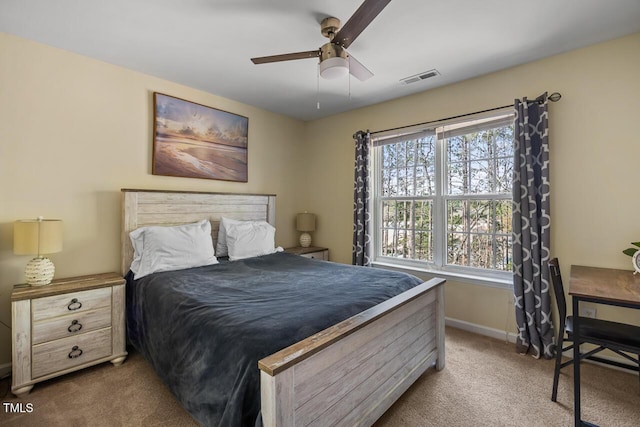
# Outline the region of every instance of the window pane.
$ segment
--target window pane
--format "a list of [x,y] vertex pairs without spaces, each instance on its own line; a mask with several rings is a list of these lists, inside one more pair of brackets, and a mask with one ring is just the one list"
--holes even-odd
[[383,210],[382,221],[383,227],[390,228],[394,228],[397,221],[395,202],[391,201],[389,202],[383,202]]
[[425,137],[383,146],[382,150],[381,193],[383,197],[406,196],[426,196],[435,194],[435,137]]
[[469,142],[467,136],[463,135],[450,138],[446,140],[447,152],[447,158],[449,162],[467,162],[469,159]]
[[415,201],[415,229],[418,230],[429,231],[433,230],[432,202],[427,200],[427,201]]
[[412,195],[431,195],[435,194],[435,141],[433,137],[416,139],[414,149],[411,161],[411,164],[414,169],[414,174],[415,183]]
[[513,133],[513,126],[505,126],[494,130],[495,152],[495,157],[512,157],[514,152],[513,143],[514,138]]
[[466,222],[467,214],[467,206],[468,202],[464,200],[449,200],[447,203],[447,218],[448,230],[451,232],[464,232],[468,231],[467,220]]
[[510,193],[513,169],[513,141],[513,126],[499,128],[470,133],[465,135],[452,137],[446,140],[447,154],[447,175],[448,181],[447,190],[450,195],[496,193]]
[[431,261],[433,256],[433,226],[432,201],[428,200],[415,201],[411,200],[383,201],[382,229],[380,230],[381,242],[381,255],[386,256]]
[[496,238],[496,262],[495,269],[503,271],[512,271],[512,261],[511,257],[512,253],[512,240],[511,236],[500,236]]
[[433,237],[432,233],[428,232],[422,232],[416,231],[414,240],[415,244],[415,255],[414,259],[426,261],[432,260],[433,256]]
[[405,165],[406,161],[406,155],[407,141],[403,142],[401,142],[396,144],[396,167],[401,167]]
[[414,171],[415,175],[414,180],[415,189],[413,194],[418,195],[429,195],[428,183],[425,168],[420,166],[417,166]]
[[477,233],[488,233],[492,232],[493,226],[492,209],[493,201],[489,200],[485,200],[481,201],[477,200],[472,200],[470,203],[470,218],[469,231]]
[[491,135],[485,131],[484,132],[474,133],[469,134],[466,136],[469,141],[469,154],[468,158],[471,160],[482,159],[487,159],[492,158],[492,144]]
[[495,192],[500,193],[511,194],[512,190],[513,174],[513,158],[509,157],[510,158],[496,158],[496,169],[495,173],[496,187]]
[[464,266],[468,265],[469,259],[469,234],[464,233],[448,233],[447,240],[447,264],[454,265]]
[[400,258],[407,258],[407,230],[398,230],[398,240],[396,243],[396,256]]
[[392,202],[384,202],[382,210],[382,220],[381,241],[382,255],[387,256],[395,256],[396,240],[397,236],[396,235],[397,211],[395,202],[391,201]]
[[487,161],[472,161],[469,168],[470,180],[470,189],[466,192],[473,194],[492,193],[492,172],[491,162]]
[[450,163],[447,168],[448,188],[448,194],[453,195],[461,195],[466,193],[468,188],[468,169],[467,171],[468,163]]
[[392,197],[397,195],[397,172],[395,168],[391,169],[382,169],[382,178],[381,183],[382,195],[385,197]]
[[511,200],[448,200],[447,205],[447,264],[487,269],[496,269],[509,272],[511,268]]
[[436,141],[434,136],[424,138],[417,139],[416,152],[416,166],[420,167],[428,181],[429,185],[427,188],[427,192],[421,193],[424,195],[431,195],[435,194],[435,190],[434,186],[435,180],[435,145]]
[[396,144],[386,145],[382,147],[383,153],[383,168],[387,169],[396,167]]
[[494,259],[492,242],[492,238],[490,235],[482,234],[471,234],[471,258],[469,266],[479,268],[493,268],[494,263]]
[[403,166],[403,168],[399,168],[397,171],[397,180],[398,182],[397,195],[402,196],[407,195],[407,185],[406,174],[406,170]]
[[512,200],[499,200],[495,202],[495,229],[496,233],[503,233],[510,234],[512,230]]

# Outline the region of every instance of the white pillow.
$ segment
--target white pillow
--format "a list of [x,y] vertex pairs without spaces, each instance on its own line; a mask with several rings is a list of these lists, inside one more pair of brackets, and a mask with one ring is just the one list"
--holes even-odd
[[209,221],[205,219],[195,223],[178,226],[153,226],[140,228],[130,233],[130,237],[134,250],[134,259],[131,265],[131,269],[134,273],[135,280],[155,272],[177,270],[219,263],[215,256],[211,236],[211,226]]
[[221,218],[219,225],[218,237],[215,254],[216,253],[218,257],[228,256],[227,234],[226,229],[228,225],[241,223],[246,221],[241,221],[224,217]]
[[226,238],[227,242],[229,259],[232,261],[240,259],[270,254],[279,250],[275,246],[275,228],[264,221],[238,221],[240,222],[226,224]]

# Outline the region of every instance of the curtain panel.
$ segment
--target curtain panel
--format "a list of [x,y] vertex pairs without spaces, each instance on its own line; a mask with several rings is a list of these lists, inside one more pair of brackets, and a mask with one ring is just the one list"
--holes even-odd
[[518,334],[516,342],[517,350],[521,353],[528,353],[537,358],[552,358],[554,351],[549,272],[547,264],[550,258],[550,208],[549,157],[547,93],[532,101],[515,99],[514,156],[513,207],[513,256],[515,309]]
[[354,195],[353,218],[353,232],[352,265],[371,266],[370,249],[371,240],[370,231],[370,221],[371,217],[370,206],[370,162],[371,140],[369,132],[358,131],[354,136],[355,148]]

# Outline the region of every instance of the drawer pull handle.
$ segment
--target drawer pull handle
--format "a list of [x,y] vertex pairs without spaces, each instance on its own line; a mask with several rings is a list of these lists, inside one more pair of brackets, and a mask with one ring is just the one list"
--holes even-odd
[[81,330],[83,325],[76,320],[73,320],[68,328],[68,332],[72,333],[77,332]]
[[78,348],[78,346],[73,346],[71,351],[68,355],[69,359],[76,358],[82,355],[83,351],[83,350]]
[[71,303],[67,306],[68,310],[72,311],[80,309],[82,307],[82,303],[80,302],[75,298],[74,297],[71,301]]

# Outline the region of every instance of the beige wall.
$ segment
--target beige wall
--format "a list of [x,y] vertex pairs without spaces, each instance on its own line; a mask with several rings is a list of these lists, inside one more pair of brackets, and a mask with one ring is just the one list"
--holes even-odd
[[[120,188],[172,189],[223,192],[277,193],[277,243],[289,247],[297,241],[293,224],[295,213],[303,208],[296,199],[298,180],[290,178],[299,172],[295,169],[303,147],[304,123],[160,79],[8,35],[0,34],[0,322],[10,324],[10,292],[14,284],[24,282],[24,267],[31,257],[12,254],[13,220],[41,215],[64,220],[64,251],[50,256],[56,266],[56,276],[61,277],[119,270]],[[248,183],[241,183],[157,176],[151,175],[152,123],[152,95],[154,90],[249,117]],[[10,362],[10,331],[0,324],[0,366]]]
[[[415,95],[319,120],[307,124],[308,157],[316,160],[310,164],[307,194],[309,209],[318,214],[318,229],[314,236],[316,244],[330,246],[332,260],[349,263],[351,255],[353,155],[352,133],[361,129],[379,130],[429,121],[514,103],[514,98],[534,98],[545,91],[562,93],[562,101],[550,104],[551,183],[552,195],[552,251],[560,260],[563,275],[568,278],[571,264],[579,264],[630,269],[630,258],[620,252],[632,242],[640,239],[640,197],[636,194],[640,177],[640,133],[636,125],[640,119],[640,33]],[[515,330],[512,310],[506,310],[511,300],[511,291],[457,282],[449,280],[446,292],[446,316],[500,330]],[[604,308],[599,306],[598,313],[640,324],[640,311]]]
[[[0,322],[10,323],[9,295],[13,284],[24,281],[23,270],[29,258],[12,254],[12,221],[41,215],[65,220],[64,252],[52,255],[59,277],[118,270],[120,212],[119,191],[121,187],[236,192],[265,192],[277,194],[277,244],[292,245],[297,241],[292,219],[297,211],[310,210],[319,216],[313,243],[330,247],[332,260],[351,263],[353,151],[352,133],[360,129],[378,130],[428,121],[512,103],[514,98],[555,91],[562,92],[563,100],[550,106],[553,242],[553,253],[560,258],[563,274],[568,277],[571,263],[629,269],[630,259],[619,252],[640,237],[640,226],[634,221],[640,211],[640,199],[636,195],[636,181],[640,180],[640,140],[634,126],[640,115],[640,34],[634,35],[397,100],[311,122],[304,123],[180,85],[0,33],[0,291]],[[154,176],[150,174],[152,98],[154,90],[249,117],[249,183],[238,183]],[[510,291],[449,280],[446,293],[446,316],[502,331],[515,329]],[[10,362],[10,332],[0,324],[0,366]],[[599,309],[599,313],[640,324],[640,312]]]

